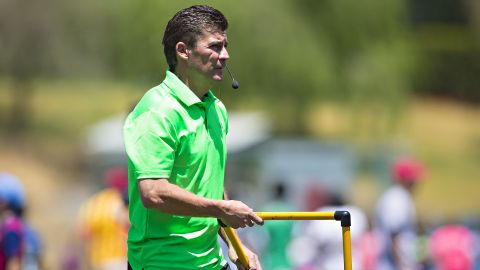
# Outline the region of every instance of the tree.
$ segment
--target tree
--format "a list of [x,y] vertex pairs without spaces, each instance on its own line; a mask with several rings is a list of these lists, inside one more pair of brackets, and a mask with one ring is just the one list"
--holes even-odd
[[31,113],[31,100],[33,92],[33,80],[41,74],[46,72],[51,64],[52,51],[48,49],[50,41],[48,33],[52,30],[51,26],[54,22],[53,11],[45,1],[15,0],[0,0],[0,35],[2,39],[0,43],[0,47],[1,71],[11,79],[11,95],[12,101],[5,124],[8,130],[14,134],[20,133],[27,128],[30,121]]

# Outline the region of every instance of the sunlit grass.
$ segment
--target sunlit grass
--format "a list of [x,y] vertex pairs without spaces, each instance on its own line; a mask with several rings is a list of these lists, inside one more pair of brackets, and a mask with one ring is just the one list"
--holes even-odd
[[425,182],[419,191],[419,203],[420,211],[441,217],[440,216],[466,218],[473,214],[479,215],[480,196],[476,194],[480,187],[480,108],[476,107],[438,100],[420,100],[414,104],[408,118],[408,123],[405,128],[405,133],[411,139],[418,151],[427,162],[428,169]]

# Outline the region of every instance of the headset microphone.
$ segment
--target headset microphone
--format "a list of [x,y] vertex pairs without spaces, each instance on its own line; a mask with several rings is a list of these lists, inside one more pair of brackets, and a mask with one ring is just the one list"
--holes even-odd
[[238,81],[235,80],[227,65],[225,65],[226,68],[229,74],[232,79],[232,85],[231,85],[233,89],[237,89],[239,88],[239,84]]

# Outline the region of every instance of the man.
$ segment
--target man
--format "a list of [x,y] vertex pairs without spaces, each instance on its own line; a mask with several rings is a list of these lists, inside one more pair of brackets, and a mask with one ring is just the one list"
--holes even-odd
[[[127,118],[124,128],[124,137],[129,163],[129,181],[130,217],[131,225],[128,238],[128,258],[131,269],[209,269],[213,270],[228,269],[217,239],[217,233],[221,232],[218,221],[235,228],[264,223],[245,203],[232,200],[223,200],[226,153],[225,137],[228,130],[227,112],[224,106],[209,90],[223,78],[223,70],[229,57],[227,50],[228,42],[226,32],[228,22],[222,13],[210,6],[193,6],[178,12],[167,24],[163,39],[164,51],[169,67],[164,81],[147,92]],[[250,262],[249,269],[261,269],[257,256],[249,250],[245,249]],[[229,251],[233,260],[237,261],[236,254]]]
[[394,181],[394,185],[386,190],[382,195],[377,204],[375,215],[375,225],[380,241],[380,252],[377,270],[388,270],[392,269],[405,270],[419,269],[415,257],[416,225],[415,207],[412,195],[416,183],[422,179],[422,166],[416,161],[410,158],[403,158],[396,161],[392,168],[392,174]]

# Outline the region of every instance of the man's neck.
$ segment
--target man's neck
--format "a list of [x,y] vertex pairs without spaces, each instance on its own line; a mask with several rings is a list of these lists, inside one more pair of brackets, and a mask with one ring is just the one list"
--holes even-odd
[[180,70],[176,70],[174,73],[201,101],[208,92],[210,88],[211,90],[212,84],[209,82],[203,82],[202,84],[201,80],[195,80],[193,76],[187,72],[183,72]]

